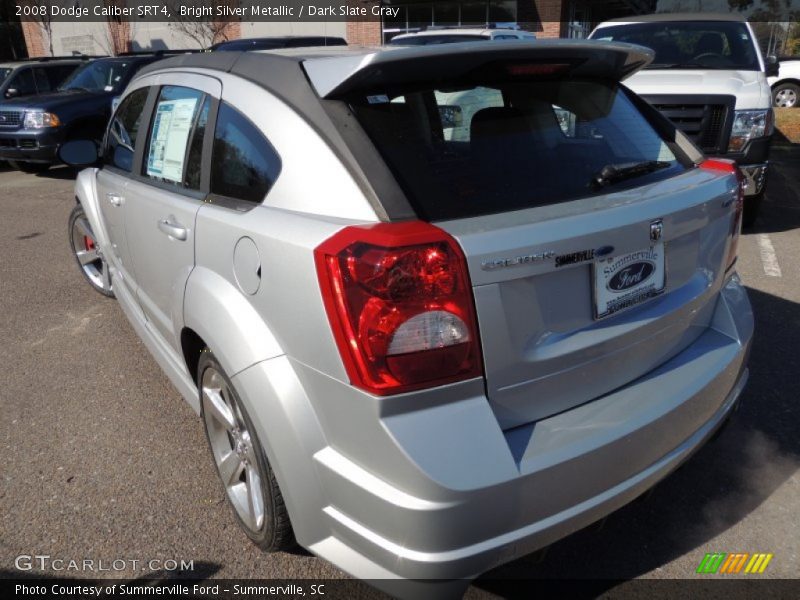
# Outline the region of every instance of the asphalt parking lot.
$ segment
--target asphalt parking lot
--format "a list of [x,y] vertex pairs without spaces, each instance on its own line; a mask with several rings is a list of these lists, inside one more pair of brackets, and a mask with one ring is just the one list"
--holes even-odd
[[[237,528],[212,465],[201,423],[164,376],[128,324],[117,303],[94,292],[84,282],[68,250],[66,220],[74,204],[72,173],[63,167],[35,177],[0,167],[0,373],[0,443],[3,455],[0,473],[0,577],[15,577],[14,559],[19,555],[45,554],[63,558],[192,560],[217,578],[337,578],[346,576],[327,563],[302,552],[263,555]],[[741,408],[729,426],[651,494],[612,514],[601,526],[579,531],[548,549],[499,568],[475,582],[467,597],[505,596],[505,579],[552,577],[617,578],[691,578],[706,552],[769,552],[775,555],[763,577],[796,578],[800,564],[800,309],[800,145],[775,147],[769,193],[760,221],[740,242],[739,271],[749,290],[757,321],[750,380]],[[136,571],[123,571],[117,576],[139,577]]]

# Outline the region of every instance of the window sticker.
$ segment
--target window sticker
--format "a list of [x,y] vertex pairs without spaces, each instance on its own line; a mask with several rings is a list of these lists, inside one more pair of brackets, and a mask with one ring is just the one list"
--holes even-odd
[[158,104],[151,134],[147,164],[147,175],[178,183],[183,179],[184,158],[198,100],[197,98],[162,101]]

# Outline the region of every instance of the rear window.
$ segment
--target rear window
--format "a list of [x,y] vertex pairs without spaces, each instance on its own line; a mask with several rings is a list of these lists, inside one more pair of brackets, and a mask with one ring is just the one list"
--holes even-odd
[[685,168],[618,85],[588,80],[559,80],[551,81],[421,88],[359,94],[349,99],[352,110],[398,180],[420,218],[433,221],[476,216],[559,203],[630,188],[671,177]]
[[591,39],[623,42],[637,44],[650,48],[655,51],[655,58],[647,69],[672,68],[730,70],[760,70],[753,40],[745,24],[740,22],[705,21],[663,22],[641,23],[604,27],[595,31]]

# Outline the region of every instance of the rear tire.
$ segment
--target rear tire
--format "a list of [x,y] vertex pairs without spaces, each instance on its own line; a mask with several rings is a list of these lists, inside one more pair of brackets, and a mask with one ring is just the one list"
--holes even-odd
[[9,163],[12,167],[25,173],[34,174],[46,172],[50,167],[50,165],[46,163],[35,163],[19,161],[9,161]]
[[759,214],[764,195],[764,191],[754,196],[745,197],[744,202],[744,207],[742,219],[742,225],[745,227],[752,227],[755,223]]
[[212,353],[205,347],[198,364],[198,387],[200,398],[201,414],[209,447],[229,505],[239,525],[252,542],[265,551],[271,552],[289,549],[296,545],[292,527],[279,486],[250,418],[232,383]]
[[82,274],[91,287],[103,295],[111,298],[115,297],[112,289],[108,265],[100,252],[94,235],[82,205],[78,204],[71,212],[68,223],[68,235],[73,254]]

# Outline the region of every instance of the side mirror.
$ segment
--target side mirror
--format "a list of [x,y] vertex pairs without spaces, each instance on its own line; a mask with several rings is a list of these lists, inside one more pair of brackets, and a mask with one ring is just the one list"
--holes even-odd
[[91,140],[74,140],[67,142],[60,146],[58,152],[58,156],[61,161],[69,166],[78,167],[89,167],[97,164],[99,156],[98,148],[95,142]]
[[5,93],[5,97],[8,98],[12,98],[18,95],[20,91],[16,88],[8,88]]
[[766,58],[765,63],[765,73],[767,77],[774,77],[778,76],[779,72],[779,62],[777,56],[771,55]]

